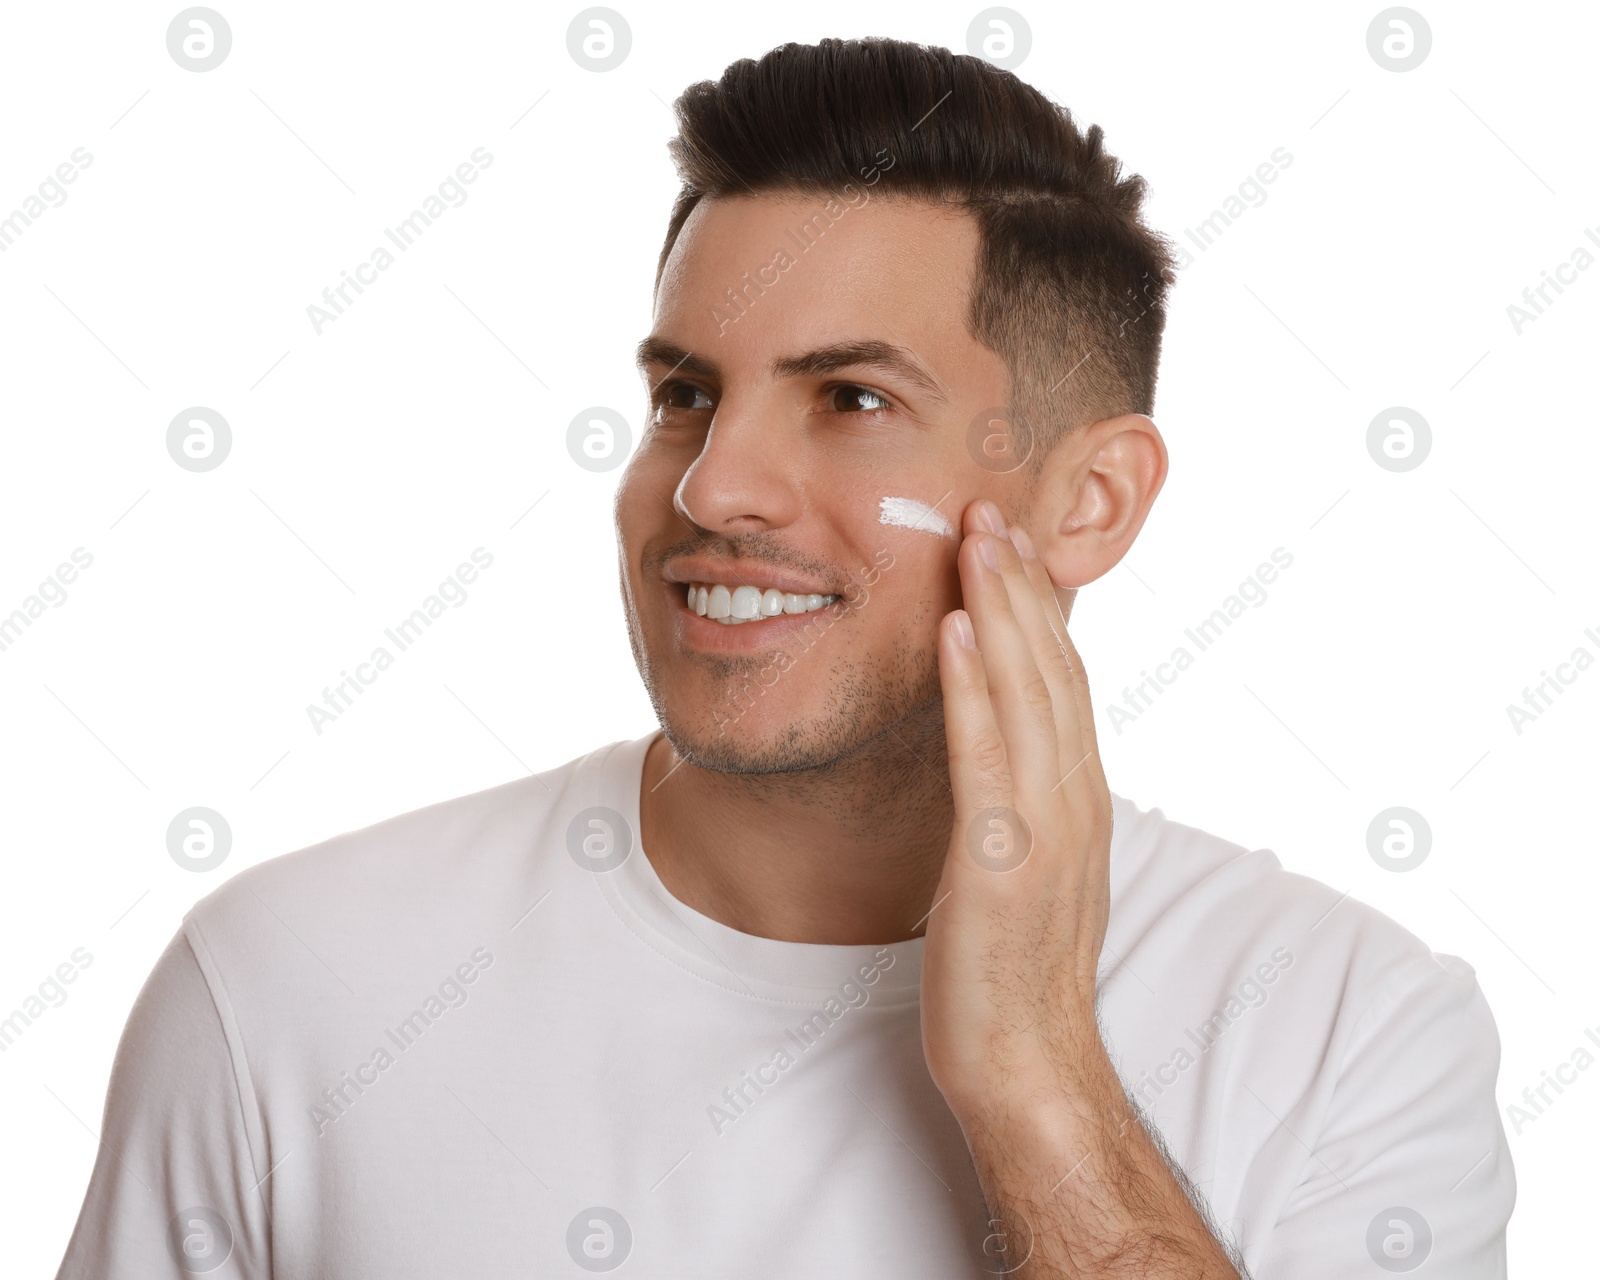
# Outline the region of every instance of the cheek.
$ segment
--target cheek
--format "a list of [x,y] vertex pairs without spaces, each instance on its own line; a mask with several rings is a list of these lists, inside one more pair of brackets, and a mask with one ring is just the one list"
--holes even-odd
[[630,456],[619,479],[613,505],[615,521],[620,533],[637,534],[672,520],[672,503],[685,467],[666,450],[653,446],[647,439]]
[[899,493],[885,491],[883,485],[861,492],[853,502],[852,517],[860,534],[857,579],[869,602],[891,605],[892,629],[904,646],[921,647],[924,634],[932,631],[945,613],[960,606],[960,581],[955,561],[960,539],[945,511],[953,499],[938,504],[909,496],[903,483]]
[[877,521],[880,525],[906,529],[922,533],[934,538],[950,541],[956,540],[956,534],[951,520],[934,505],[917,498],[889,494],[877,499]]

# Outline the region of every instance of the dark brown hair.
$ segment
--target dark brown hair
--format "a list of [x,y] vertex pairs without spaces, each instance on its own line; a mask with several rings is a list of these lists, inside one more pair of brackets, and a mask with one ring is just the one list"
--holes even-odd
[[728,66],[719,80],[691,84],[674,103],[680,133],[667,144],[682,181],[658,263],[656,285],[678,234],[700,199],[766,193],[832,193],[878,170],[874,192],[952,204],[976,217],[982,243],[968,318],[968,332],[1007,361],[1011,374],[1010,407],[1032,431],[1035,467],[1064,430],[1123,412],[1152,413],[1168,287],[1176,269],[1171,243],[1141,220],[1146,183],[1104,150],[1099,125],[1080,131],[1068,111],[1010,73],[977,58],[885,37],[780,45],[757,60],[743,59]]

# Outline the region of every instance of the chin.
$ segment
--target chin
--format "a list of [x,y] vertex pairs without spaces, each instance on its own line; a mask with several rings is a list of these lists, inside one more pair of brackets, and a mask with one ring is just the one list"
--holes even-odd
[[780,728],[770,723],[772,711],[757,707],[740,714],[719,713],[722,722],[708,714],[663,714],[660,706],[657,713],[667,739],[679,756],[698,768],[728,774],[776,774],[810,770],[836,759],[841,751],[830,735],[811,724],[787,722]]
[[697,662],[680,664],[670,650],[661,663],[640,664],[648,695],[667,740],[681,758],[699,768],[724,774],[773,775],[872,767],[873,757],[907,758],[908,746],[927,759],[943,752],[942,698],[935,657],[930,649],[899,645],[887,656],[832,655],[825,664],[816,653],[797,662],[767,664],[776,678],[750,676],[750,662],[697,655]]

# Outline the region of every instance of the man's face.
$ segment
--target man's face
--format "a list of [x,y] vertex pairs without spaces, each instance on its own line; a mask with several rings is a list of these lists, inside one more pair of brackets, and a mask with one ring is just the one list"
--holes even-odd
[[[642,370],[650,401],[647,423],[615,499],[622,585],[635,660],[670,741],[692,764],[728,772],[778,772],[820,767],[853,755],[915,715],[937,717],[940,701],[935,636],[940,617],[961,604],[955,558],[962,510],[976,496],[1005,500],[1020,472],[1003,476],[978,465],[968,445],[971,424],[1007,399],[1007,367],[967,333],[966,319],[979,242],[977,225],[965,214],[851,187],[852,204],[822,196],[768,195],[702,201],[686,222],[663,271]],[[695,613],[690,584],[726,586],[736,613],[742,585],[798,597],[839,595],[839,604],[729,624]]]

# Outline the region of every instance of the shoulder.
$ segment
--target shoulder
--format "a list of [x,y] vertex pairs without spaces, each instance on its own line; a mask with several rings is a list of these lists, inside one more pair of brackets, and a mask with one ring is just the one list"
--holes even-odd
[[1245,972],[1280,949],[1291,957],[1280,968],[1304,962],[1330,991],[1379,999],[1426,977],[1456,985],[1474,981],[1472,968],[1456,957],[1438,955],[1403,925],[1345,891],[1287,869],[1272,849],[1251,849],[1223,837],[1168,818],[1160,808],[1145,808],[1121,796],[1114,797],[1113,912],[1119,935],[1130,945],[1182,950],[1229,973]]
[[408,811],[268,859],[241,871],[192,906],[183,927],[208,977],[219,978],[228,970],[257,971],[278,956],[310,952],[336,973],[368,971],[408,945],[407,939],[422,939],[461,922],[494,920],[525,884],[536,882],[565,847],[567,826],[584,805],[617,800],[612,756],[630,743],[612,742],[540,773]]
[[1435,1250],[1451,1274],[1492,1274],[1516,1187],[1495,1096],[1501,1041],[1471,964],[1433,950],[1411,930],[1347,892],[1285,869],[1273,851],[1246,847],[1117,798],[1115,802],[1112,914],[1102,961],[1103,1022],[1130,1092],[1163,1129],[1179,1159],[1204,1181],[1219,1218],[1243,1224],[1248,1260],[1264,1274],[1349,1274],[1367,1262],[1365,1236],[1348,1228],[1382,1205],[1410,1205],[1433,1223]]
[[1459,957],[1434,952],[1423,939],[1387,915],[1341,889],[1286,869],[1271,849],[1252,849],[1116,797],[1112,913],[1101,978],[1131,1032],[1150,1030],[1149,1056],[1160,1056],[1179,1044],[1227,1060],[1237,1053],[1276,1064],[1305,1088],[1327,1088],[1364,1053],[1391,1051],[1402,1037],[1426,1033],[1439,1066],[1472,1058],[1491,1064],[1499,1058],[1498,1034],[1471,965]]

